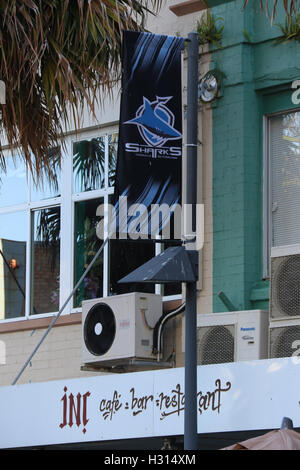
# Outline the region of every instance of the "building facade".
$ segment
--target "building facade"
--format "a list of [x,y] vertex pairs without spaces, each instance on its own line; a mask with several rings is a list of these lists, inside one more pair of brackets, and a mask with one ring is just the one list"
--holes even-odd
[[[216,38],[211,30],[206,41],[199,45],[199,81],[209,72],[218,78],[218,95],[211,101],[198,100],[198,186],[204,208],[204,244],[200,258],[197,309],[199,321],[199,364],[229,363],[246,359],[268,359],[295,356],[298,329],[297,286],[291,287],[284,304],[287,309],[272,317],[271,291],[273,260],[289,255],[296,264],[300,239],[298,192],[300,179],[299,163],[300,116],[297,89],[300,85],[300,74],[298,66],[299,44],[296,40],[282,41],[283,33],[278,24],[284,25],[285,15],[280,5],[274,23],[252,3],[243,10],[243,2],[210,0],[210,11],[220,35]],[[8,172],[1,177],[0,198],[0,319],[0,339],[1,345],[0,386],[6,388],[11,384],[83,273],[102,242],[95,235],[98,206],[109,203],[113,193],[118,136],[119,94],[117,89],[114,101],[107,97],[104,107],[97,110],[97,120],[92,120],[87,111],[83,116],[81,128],[77,134],[73,128],[67,129],[63,147],[54,151],[53,162],[54,182],[36,186],[20,160],[15,163],[6,148]],[[162,310],[165,314],[175,311],[184,303],[185,286],[139,285],[119,286],[118,280],[157,254],[164,248],[158,244],[112,241],[107,246],[68,304],[19,379],[18,384],[31,384],[74,379],[88,380],[98,377],[110,376],[112,372],[83,364],[82,301],[135,292],[155,293],[162,296]],[[198,27],[199,37],[203,31],[198,22],[208,14],[200,2],[168,0],[157,17],[149,17],[148,28],[153,33],[186,36]],[[153,365],[149,368],[168,375],[169,369],[184,368],[184,313],[180,312],[167,321],[163,331],[162,366]],[[183,58],[184,137],[186,133],[186,79],[187,59],[185,50]],[[251,429],[224,426],[215,428],[218,433],[245,431]],[[290,328],[286,341],[280,337],[279,328]],[[251,430],[264,428],[259,418]],[[212,325],[218,329],[204,339]],[[284,278],[283,285],[285,290],[292,284]],[[185,189],[185,172],[183,168],[183,193]],[[237,340],[236,330],[242,333]]]

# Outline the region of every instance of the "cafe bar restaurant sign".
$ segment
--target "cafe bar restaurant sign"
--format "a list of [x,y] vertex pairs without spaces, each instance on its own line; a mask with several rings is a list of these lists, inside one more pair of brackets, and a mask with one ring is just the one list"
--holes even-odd
[[[182,435],[184,431],[184,368],[174,368],[173,369],[102,376],[0,387],[0,448],[8,448],[81,442],[161,436]],[[288,358],[203,366],[198,366],[198,390],[197,399],[198,433],[206,433],[261,429],[279,428],[283,417],[291,417],[295,427],[300,427],[300,364],[298,358]]]

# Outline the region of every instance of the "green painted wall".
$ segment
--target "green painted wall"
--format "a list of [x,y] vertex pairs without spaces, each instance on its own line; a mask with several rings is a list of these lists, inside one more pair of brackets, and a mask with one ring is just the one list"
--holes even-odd
[[300,79],[300,44],[294,41],[286,44],[275,45],[274,38],[280,36],[281,32],[276,23],[284,23],[284,11],[279,9],[276,19],[272,26],[269,20],[251,3],[243,11],[243,1],[236,0],[210,9],[214,16],[224,18],[222,49],[212,49],[212,61],[211,68],[217,68],[225,74],[223,81],[222,96],[213,103],[213,297],[213,312],[225,311],[226,307],[217,293],[223,291],[237,310],[268,307],[269,289],[268,280],[263,280],[262,265],[262,196],[263,144],[262,125],[264,113],[274,112],[293,107],[291,100],[291,80]]

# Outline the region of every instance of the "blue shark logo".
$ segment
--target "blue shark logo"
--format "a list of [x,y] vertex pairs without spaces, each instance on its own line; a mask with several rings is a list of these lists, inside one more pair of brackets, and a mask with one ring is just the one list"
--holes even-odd
[[149,146],[160,147],[164,145],[166,141],[180,139],[183,135],[174,128],[175,119],[174,115],[166,105],[166,103],[173,97],[159,97],[157,96],[155,101],[150,102],[147,98],[143,97],[143,104],[138,109],[136,113],[136,117],[130,120],[125,122],[125,124],[133,124],[138,126],[139,133],[143,139]]

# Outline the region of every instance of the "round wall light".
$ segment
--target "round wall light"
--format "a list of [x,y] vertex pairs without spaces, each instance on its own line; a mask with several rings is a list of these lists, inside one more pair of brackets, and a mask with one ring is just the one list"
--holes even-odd
[[217,78],[213,73],[209,72],[203,76],[198,85],[198,98],[205,102],[209,102],[213,101],[216,97],[218,93],[219,89],[219,82]]

